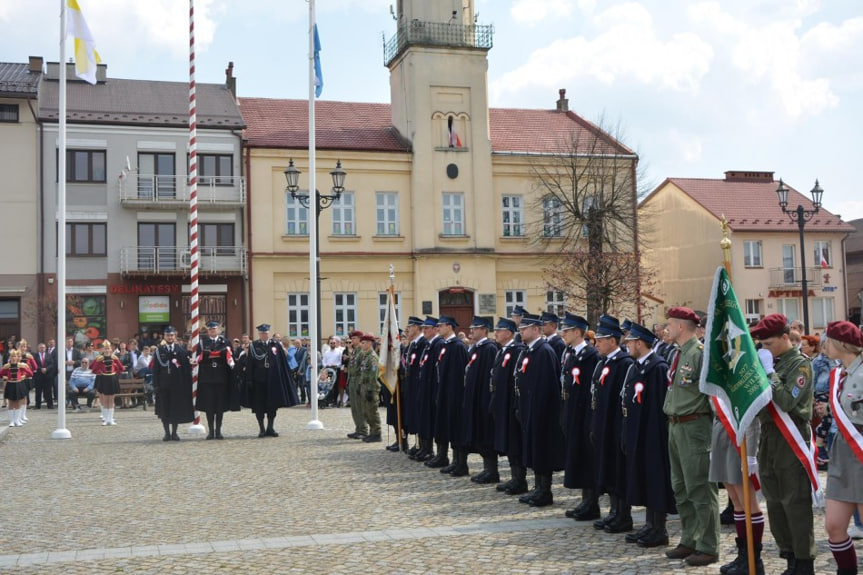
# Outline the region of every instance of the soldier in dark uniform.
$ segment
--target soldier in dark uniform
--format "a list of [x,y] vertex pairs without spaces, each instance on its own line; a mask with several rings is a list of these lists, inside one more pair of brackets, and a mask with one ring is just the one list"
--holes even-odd
[[404,381],[407,392],[404,400],[407,405],[406,414],[407,421],[405,425],[406,433],[416,436],[416,444],[407,452],[410,457],[415,456],[420,449],[418,436],[419,426],[419,413],[420,383],[419,379],[420,373],[419,364],[427,343],[422,331],[423,319],[411,315],[408,320],[406,331],[407,336],[410,342],[406,347],[404,355],[405,377]]
[[[386,408],[386,424],[392,427],[396,431],[397,437],[394,443],[385,447],[389,451],[398,453],[403,445],[406,452],[407,436],[405,431],[407,416],[407,395],[404,377],[404,351],[400,340],[395,342],[395,349],[399,356],[399,363],[397,385],[398,399],[385,385],[381,386],[381,398]],[[388,346],[387,337],[385,334],[381,342],[381,346]],[[401,421],[401,429],[399,429],[399,417]],[[397,436],[400,432],[402,437]],[[399,330],[401,336],[403,332]]]
[[150,369],[152,373],[156,401],[155,412],[163,424],[164,434],[163,441],[180,441],[177,431],[179,424],[192,422],[194,418],[192,391],[192,376],[188,353],[184,347],[176,343],[176,329],[169,326],[164,330],[165,344],[157,347],[151,358]]
[[523,343],[518,329],[521,323],[523,317],[526,311],[521,305],[515,305],[511,313],[510,318],[514,323],[516,328],[515,337],[515,341],[519,343]]
[[559,321],[559,317],[555,314],[550,312],[543,312],[541,315],[542,326],[541,330],[543,335],[546,339],[547,343],[553,348],[559,359],[562,358],[566,345],[562,337],[557,333]]
[[593,374],[591,385],[591,441],[595,449],[595,456],[597,489],[601,492],[607,492],[610,497],[610,509],[608,515],[594,522],[594,527],[612,533],[617,533],[632,530],[632,522],[630,508],[618,483],[617,468],[619,459],[621,434],[620,393],[628,370],[633,361],[628,352],[620,347],[622,335],[618,319],[609,315],[601,315],[596,332],[596,347],[602,357]]
[[488,339],[488,333],[492,326],[492,318],[474,317],[469,329],[472,344],[468,351],[468,363],[465,370],[463,398],[463,408],[461,413],[459,449],[479,453],[483,459],[483,471],[470,478],[473,482],[482,484],[499,483],[498,458],[497,453],[494,449],[494,431],[489,410],[491,397],[489,383],[491,372],[497,352],[497,347],[494,341]]
[[581,503],[577,507],[566,512],[566,516],[581,521],[598,519],[600,515],[596,485],[593,451],[589,436],[590,428],[591,378],[600,359],[598,351],[583,339],[590,325],[585,318],[566,312],[562,324],[563,339],[567,345],[563,356],[561,373],[562,409],[562,419],[566,441],[564,487],[571,489],[582,489]]
[[499,347],[491,370],[490,389],[490,408],[494,433],[494,449],[498,454],[507,455],[511,472],[511,479],[495,488],[510,495],[520,495],[527,492],[526,471],[522,458],[521,423],[516,417],[517,396],[515,392],[515,364],[524,347],[522,343],[515,340],[517,327],[514,321],[501,317],[494,329],[495,339]]
[[553,472],[564,469],[564,438],[560,423],[561,396],[559,379],[560,369],[560,358],[541,335],[541,320],[537,315],[525,314],[519,327],[525,346],[515,365],[515,376],[519,414],[522,425],[522,440],[524,463],[526,467],[533,469],[535,477],[535,491],[521,497],[519,501],[534,507],[541,507],[553,504],[551,485]]
[[[466,345],[456,336],[455,329],[459,326],[454,318],[442,315],[438,322],[439,334],[444,341],[438,357],[437,366],[438,382],[436,400],[437,410],[435,416],[434,437],[437,448],[437,462],[434,458],[425,464],[430,467],[441,467],[441,472],[457,476],[463,476],[469,473],[467,465],[467,451],[455,446],[459,436],[459,426],[462,408],[465,370],[468,362]],[[453,444],[453,458],[451,464],[447,464],[449,444]]]
[[223,418],[223,414],[231,409],[230,401],[234,384],[232,371],[234,367],[233,351],[228,341],[219,334],[219,322],[211,321],[206,324],[207,330],[207,335],[203,336],[194,352],[194,360],[198,367],[198,391],[196,399],[196,408],[205,413],[208,424],[208,440],[224,438],[221,432]]
[[668,363],[651,348],[656,338],[646,327],[632,323],[626,339],[626,345],[635,362],[628,371],[621,398],[621,411],[624,423],[621,448],[625,458],[626,498],[628,505],[646,506],[646,522],[643,528],[626,536],[626,541],[644,547],[654,547],[668,545],[668,534],[666,528],[667,513],[676,513],[673,491],[671,487],[667,422],[663,409],[668,384]]
[[[414,455],[413,459],[428,463],[434,459],[433,441],[435,414],[435,400],[437,388],[437,363],[443,344],[443,340],[439,335],[437,325],[438,319],[427,315],[423,323],[423,331],[427,344],[424,351],[419,360],[418,411],[418,421],[417,432],[420,443],[420,450]],[[449,464],[448,459],[443,465]]]
[[[278,409],[282,407],[291,407],[299,403],[296,387],[289,372],[286,352],[281,343],[269,337],[270,324],[257,325],[258,339],[250,343],[248,350],[241,357],[241,362],[245,367],[245,406],[252,409],[259,425],[259,437],[279,437],[273,426]],[[267,418],[267,425],[265,430],[264,423],[265,414]]]

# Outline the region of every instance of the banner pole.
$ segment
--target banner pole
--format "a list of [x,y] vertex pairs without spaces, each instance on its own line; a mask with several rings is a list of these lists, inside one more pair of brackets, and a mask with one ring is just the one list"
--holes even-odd
[[[743,430],[744,438],[740,445],[740,450],[743,490],[743,499],[745,518],[745,526],[747,547],[748,573],[755,573],[754,539],[752,523],[750,496],[750,484],[746,436],[747,430]],[[731,248],[732,242],[729,236],[729,226],[723,213],[721,221],[722,237],[720,244],[723,254],[723,264],[729,279],[729,283],[733,281],[731,265]]]

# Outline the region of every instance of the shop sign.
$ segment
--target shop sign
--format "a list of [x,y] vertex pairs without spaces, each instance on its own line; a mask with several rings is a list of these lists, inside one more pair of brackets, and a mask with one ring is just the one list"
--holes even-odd
[[[767,297],[776,298],[783,298],[802,297],[803,295],[802,290],[770,290]],[[809,297],[814,297],[815,295],[814,290],[808,290]]]
[[170,296],[139,296],[139,323],[161,323],[165,324],[170,322]]
[[109,286],[109,293],[114,294],[169,294],[180,293],[182,287],[178,284],[116,284]]

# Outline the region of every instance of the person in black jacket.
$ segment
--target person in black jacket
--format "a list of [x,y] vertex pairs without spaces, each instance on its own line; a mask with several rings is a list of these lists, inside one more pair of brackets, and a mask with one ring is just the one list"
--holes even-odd
[[224,438],[221,431],[224,412],[231,410],[234,381],[233,376],[234,362],[232,349],[228,341],[218,333],[220,326],[218,322],[213,321],[206,323],[207,335],[201,338],[200,342],[194,351],[195,361],[199,365],[198,378],[198,391],[196,399],[196,409],[205,412],[208,424],[207,440]]
[[[430,460],[427,465],[431,467],[441,467],[441,473],[448,473],[454,476],[463,476],[468,474],[467,459],[467,452],[455,445],[459,435],[459,426],[462,408],[465,370],[468,361],[467,348],[455,332],[458,326],[454,318],[442,315],[438,322],[438,329],[443,342],[437,363],[437,377],[438,381],[436,399],[437,410],[435,414],[434,438],[438,451],[438,461]],[[449,444],[453,444],[453,457],[452,464],[447,464]]]
[[194,420],[194,414],[192,392],[192,376],[189,355],[185,347],[175,343],[176,329],[171,326],[164,330],[165,344],[157,347],[151,359],[150,367],[153,377],[156,401],[155,413],[162,422],[164,432],[163,441],[180,441],[177,431],[179,423],[187,423]]
[[566,347],[566,343],[558,332],[558,326],[560,322],[559,318],[556,314],[549,312],[543,312],[541,315],[542,326],[541,331],[547,342],[554,350],[557,355],[559,360],[562,358],[564,351]]
[[522,457],[522,432],[521,423],[516,416],[516,410],[518,397],[515,391],[515,363],[525,347],[522,342],[516,340],[517,324],[510,319],[499,318],[494,334],[499,349],[496,355],[491,372],[490,385],[490,408],[494,433],[494,448],[497,453],[507,456],[511,473],[511,480],[496,486],[496,490],[511,495],[520,495],[527,492],[526,471]]
[[483,459],[483,471],[472,477],[471,481],[482,484],[499,483],[498,457],[494,449],[494,432],[490,412],[490,393],[489,382],[491,371],[497,352],[497,347],[494,341],[488,339],[488,333],[492,326],[492,318],[475,317],[469,327],[471,346],[468,350],[468,363],[465,370],[463,396],[463,407],[461,413],[458,448],[465,451],[480,453]]
[[[436,464],[441,460],[434,453],[433,444],[435,409],[435,397],[437,386],[437,363],[443,344],[443,340],[439,335],[437,325],[438,319],[427,315],[423,323],[423,333],[427,343],[426,347],[419,360],[419,379],[417,388],[418,421],[417,426],[417,434],[419,438],[420,450],[411,458],[428,464],[436,459]],[[449,464],[448,458],[441,467]]]
[[419,365],[428,342],[422,332],[423,320],[412,315],[408,319],[406,332],[409,342],[406,348],[403,361],[405,372],[404,386],[405,392],[403,401],[406,405],[406,421],[404,425],[406,434],[414,435],[417,443],[407,451],[409,457],[414,457],[420,449],[418,433],[419,429],[420,371]]
[[[289,372],[286,352],[281,343],[269,337],[270,324],[262,324],[257,327],[259,337],[249,345],[248,351],[240,357],[244,368],[245,385],[244,390],[244,406],[251,408],[255,414],[259,427],[259,437],[279,437],[273,426],[278,408],[289,407],[299,404],[296,387]],[[264,418],[266,414],[268,427],[264,428]]]
[[33,356],[36,363],[36,370],[34,373],[35,397],[35,409],[41,409],[43,395],[48,409],[53,408],[55,382],[57,374],[56,355],[49,353],[44,343],[39,343],[36,352]]

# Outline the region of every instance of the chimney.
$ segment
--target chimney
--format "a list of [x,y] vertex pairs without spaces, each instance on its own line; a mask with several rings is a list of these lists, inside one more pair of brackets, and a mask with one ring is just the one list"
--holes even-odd
[[237,96],[236,89],[236,79],[233,75],[233,71],[234,63],[230,61],[225,71],[226,77],[225,84],[227,88],[232,94],[235,100]]
[[40,56],[29,56],[29,73],[38,74],[42,75],[43,69],[43,58]]
[[559,99],[556,103],[556,110],[560,112],[568,112],[569,108],[568,99],[565,97],[566,93],[566,89],[559,89]]
[[760,171],[725,171],[725,181],[730,182],[770,183],[774,182],[774,172]]

